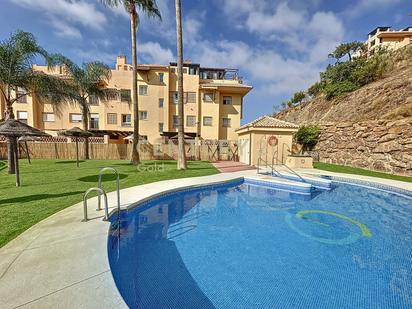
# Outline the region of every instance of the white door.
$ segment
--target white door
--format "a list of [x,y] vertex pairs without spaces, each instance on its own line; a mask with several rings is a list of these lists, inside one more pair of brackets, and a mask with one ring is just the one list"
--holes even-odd
[[238,143],[239,147],[239,161],[242,163],[250,165],[250,140],[248,139],[239,139]]

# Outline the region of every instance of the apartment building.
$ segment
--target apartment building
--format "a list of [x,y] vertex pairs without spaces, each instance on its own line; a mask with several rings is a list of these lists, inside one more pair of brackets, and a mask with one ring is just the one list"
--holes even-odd
[[[220,68],[205,68],[189,61],[184,63],[183,71],[184,79],[184,107],[185,117],[184,121],[185,131],[188,138],[213,139],[237,139],[236,129],[240,126],[240,121],[242,117],[243,98],[253,87],[243,84],[236,70]],[[177,66],[175,62],[168,65],[155,65],[143,64],[138,66],[138,89],[140,134],[151,143],[176,136],[178,120],[177,95]],[[105,136],[107,141],[113,143],[125,143],[123,138],[132,133],[133,121],[133,107],[131,103],[132,81],[132,70],[131,65],[127,64],[125,56],[118,56],[111,78],[105,87],[107,92],[107,99],[102,101],[94,97],[89,97],[90,111],[90,120],[89,129],[97,136]],[[23,96],[13,105],[16,118],[44,131],[52,135],[57,135],[58,131],[76,126],[82,127],[80,108],[76,104],[70,105],[62,105],[56,111],[51,104],[41,102],[34,96]],[[32,69],[64,77],[64,70],[57,68],[50,71],[47,67],[34,65]],[[0,112],[4,113],[4,102],[0,100]]]
[[407,27],[399,30],[395,30],[390,27],[377,27],[368,34],[368,38],[365,43],[367,50],[368,55],[373,54],[377,49],[382,48],[386,48],[390,50],[396,50],[405,46],[412,43],[412,27]]

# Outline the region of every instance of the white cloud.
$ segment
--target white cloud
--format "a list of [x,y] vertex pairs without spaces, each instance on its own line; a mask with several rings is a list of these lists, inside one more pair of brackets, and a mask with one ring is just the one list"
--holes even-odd
[[102,12],[98,10],[94,3],[91,3],[84,0],[39,0],[35,1],[31,0],[8,0],[26,9],[29,9],[41,12],[41,18],[45,18],[56,30],[55,32],[57,35],[72,38],[80,38],[81,36],[80,31],[74,26],[79,25],[96,30],[102,30],[107,21],[106,17]]
[[290,9],[287,3],[281,3],[273,14],[269,14],[263,11],[254,11],[250,12],[246,21],[247,29],[251,32],[255,32],[259,34],[264,35],[271,33],[288,32],[293,31],[304,26],[305,17],[302,12]]
[[247,9],[254,5],[254,1],[235,1],[229,0],[224,4],[228,14],[238,3],[240,15],[234,24],[247,20],[243,29],[257,35],[261,42],[257,44],[241,41],[232,41],[223,39],[211,41],[205,39],[201,37],[202,30],[200,26],[197,32],[196,40],[188,42],[188,51],[195,61],[205,66],[231,67],[239,69],[252,83],[256,87],[254,91],[258,91],[263,95],[281,96],[288,95],[296,91],[306,89],[319,78],[319,72],[323,70],[328,53],[334,49],[343,39],[344,31],[343,23],[334,13],[321,11],[310,14],[306,11],[292,9],[285,1],[272,7],[267,3],[260,2],[256,10],[248,11]]
[[82,37],[81,33],[78,29],[67,24],[66,22],[52,18],[51,17],[50,22],[50,23],[53,27],[55,29],[54,32],[57,36],[66,38],[81,39]]
[[345,12],[345,15],[352,18],[361,16],[362,15],[368,12],[375,12],[377,8],[382,9],[386,7],[400,2],[402,0],[360,0],[353,6]]
[[147,43],[140,44],[138,48],[138,56],[143,58],[144,62],[152,63],[153,64],[167,64],[172,61],[173,61],[174,57],[172,52],[171,50],[167,48],[163,48],[159,43],[155,42],[145,42]]

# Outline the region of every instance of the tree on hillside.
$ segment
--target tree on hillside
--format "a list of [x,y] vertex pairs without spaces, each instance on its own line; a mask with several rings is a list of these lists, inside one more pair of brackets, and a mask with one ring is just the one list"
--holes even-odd
[[336,59],[336,63],[339,63],[341,59],[342,58],[347,55],[350,62],[352,59],[353,54],[364,47],[364,42],[355,41],[353,42],[339,44],[334,51],[328,55],[330,58],[334,58]]
[[[66,91],[67,99],[77,104],[81,108],[83,128],[85,131],[89,130],[90,112],[90,104],[94,104],[96,99],[105,100],[106,96],[104,87],[111,77],[111,71],[108,66],[100,62],[94,62],[86,63],[81,66],[79,66],[64,56],[58,55],[54,55],[54,64],[61,65],[63,66],[64,72],[68,77]],[[89,142],[86,136],[84,144],[84,149],[85,159],[89,159]]]
[[139,22],[139,15],[137,11],[138,10],[150,17],[157,17],[161,20],[161,15],[156,3],[156,0],[101,0],[102,3],[110,7],[116,7],[123,5],[130,17],[130,18],[132,49],[132,66],[133,72],[132,85],[133,123],[134,121],[133,140],[133,145],[131,162],[136,165],[140,163],[139,152],[138,148],[139,138],[138,96],[137,93],[137,42],[136,35]]
[[[11,34],[10,38],[4,41],[0,42],[0,94],[4,100],[6,109],[5,114],[1,116],[7,119],[15,119],[13,104],[23,100],[30,96],[36,95],[39,100],[54,104],[56,106],[66,100],[66,86],[64,81],[57,77],[33,70],[33,62],[36,56],[44,59],[49,66],[52,66],[52,57],[44,49],[40,47],[31,33],[21,31],[17,31]],[[14,152],[17,151],[17,145],[14,139],[9,139],[8,144],[8,171],[10,174],[14,173]]]
[[316,145],[318,143],[321,131],[319,126],[318,125],[308,124],[309,125],[305,125],[301,126],[295,136],[296,142],[302,146],[302,153],[304,153],[309,150],[312,150]]
[[303,91],[299,91],[295,93],[294,94],[292,98],[291,97],[291,102],[294,104],[300,104],[306,97],[306,93]]
[[183,48],[182,29],[181,6],[181,0],[175,0],[176,18],[176,28],[177,48],[178,80],[178,116],[179,120],[178,127],[178,156],[177,169],[179,170],[188,168],[187,167],[185,152],[184,129],[184,105],[183,98],[184,94],[183,83]]

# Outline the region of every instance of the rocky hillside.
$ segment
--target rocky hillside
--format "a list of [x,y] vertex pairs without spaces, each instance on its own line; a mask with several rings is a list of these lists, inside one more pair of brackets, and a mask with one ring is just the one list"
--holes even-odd
[[349,122],[355,122],[375,120],[397,120],[412,117],[412,46],[394,54],[394,59],[390,70],[384,75],[382,79],[366,85],[355,91],[338,98],[328,101],[322,96],[301,104],[296,107],[288,108],[274,116],[277,118],[298,124],[305,123],[326,123]]

